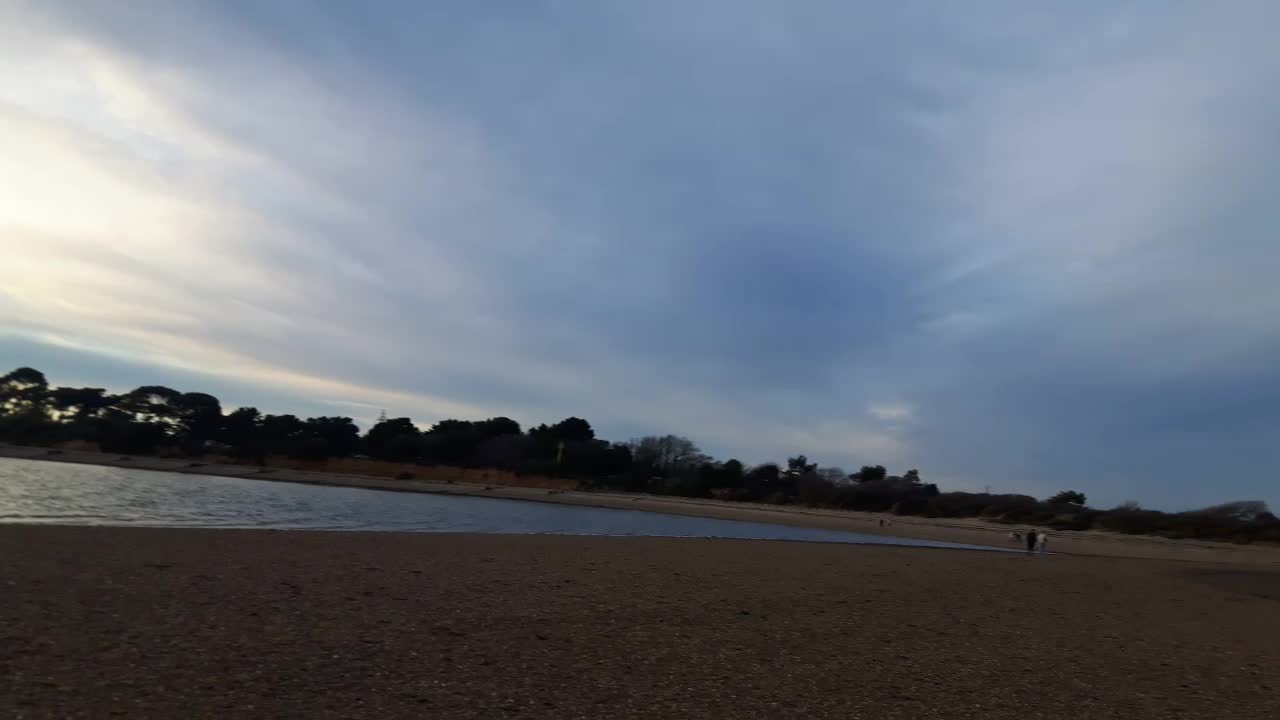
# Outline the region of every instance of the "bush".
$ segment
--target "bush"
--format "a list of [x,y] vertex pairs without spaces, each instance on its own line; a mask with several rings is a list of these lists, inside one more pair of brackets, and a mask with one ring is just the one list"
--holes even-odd
[[1091,528],[1098,514],[1092,511],[1082,511],[1077,513],[1058,515],[1046,523],[1050,527],[1054,529],[1060,530],[1083,531]]
[[931,506],[929,499],[922,497],[909,497],[895,502],[889,511],[896,515],[920,515],[926,512]]
[[780,505],[784,505],[788,504],[788,498],[785,493],[778,491],[770,494],[761,499],[761,502],[768,504]]
[[126,421],[105,421],[98,427],[98,442],[103,452],[137,455],[153,453],[166,436],[164,427],[157,424]]
[[22,414],[0,415],[0,436],[19,445],[45,446],[53,444],[60,440],[60,427],[37,413],[33,412]]
[[1096,523],[1098,527],[1126,534],[1155,534],[1160,531],[1168,530],[1168,516],[1164,513],[1158,511],[1126,508],[1118,508],[1100,515]]

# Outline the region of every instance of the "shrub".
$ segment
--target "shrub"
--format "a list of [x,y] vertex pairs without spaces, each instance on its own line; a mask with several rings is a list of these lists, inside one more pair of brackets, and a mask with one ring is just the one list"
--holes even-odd
[[896,515],[919,515],[925,513],[931,506],[929,499],[922,497],[909,497],[895,502],[889,511]]
[[1103,514],[1097,520],[1097,526],[1117,532],[1128,534],[1154,534],[1160,531],[1168,529],[1167,514],[1158,511],[1126,508],[1122,507]]
[[1097,512],[1087,511],[1078,512],[1078,513],[1058,515],[1046,523],[1049,527],[1060,530],[1083,531],[1091,528],[1097,516]]

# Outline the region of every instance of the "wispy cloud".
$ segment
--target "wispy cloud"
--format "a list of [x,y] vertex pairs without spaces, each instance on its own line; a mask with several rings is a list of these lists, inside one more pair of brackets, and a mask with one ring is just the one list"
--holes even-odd
[[[303,407],[377,407],[427,423],[442,417],[504,414],[529,422],[583,414],[614,438],[661,430],[690,434],[716,453],[759,461],[801,451],[828,464],[896,463],[972,484],[1043,489],[1085,482],[1105,498],[1164,493],[1177,463],[1221,465],[1216,495],[1272,492],[1252,480],[1280,467],[1260,420],[1277,416],[1255,389],[1273,381],[1280,295],[1268,275],[1280,260],[1272,235],[1280,105],[1270,87],[1280,56],[1269,34],[1280,12],[1264,1],[1178,6],[1149,2],[1032,8],[1022,3],[896,9],[831,3],[799,8],[753,1],[491,10],[404,2],[359,9],[346,4],[20,3],[0,7],[0,331],[68,357],[67,366],[135,377],[126,362]],[[1166,416],[1187,417],[1184,396],[1234,411],[1169,427]],[[1198,502],[1209,491],[1186,484],[1173,502]]]
[[873,417],[879,420],[890,422],[899,422],[909,420],[914,417],[914,408],[908,405],[901,403],[879,403],[868,406],[868,413]]

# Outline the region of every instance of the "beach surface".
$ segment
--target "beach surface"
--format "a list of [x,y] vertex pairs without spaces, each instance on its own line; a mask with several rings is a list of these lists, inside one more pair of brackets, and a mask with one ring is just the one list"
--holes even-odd
[[[389,491],[489,497],[538,502],[656,512],[680,515],[766,523],[1005,548],[1018,546],[1008,537],[1011,530],[1028,527],[993,524],[976,519],[930,519],[798,506],[785,506],[663,496],[512,486],[490,483],[407,480],[280,467],[261,467],[141,456],[120,456],[103,453],[39,448],[0,444],[0,457],[241,478],[277,482],[356,487]],[[1110,557],[1158,559],[1273,567],[1280,570],[1280,548],[1268,545],[1250,545],[1126,535],[1093,531],[1052,531],[1050,549],[1056,553]],[[424,473],[436,468],[417,468]],[[882,528],[881,519],[892,524]]]
[[19,526],[0,526],[0,717],[73,717],[792,718],[1280,718],[1280,575],[1265,569],[1185,562],[806,543],[683,539]]

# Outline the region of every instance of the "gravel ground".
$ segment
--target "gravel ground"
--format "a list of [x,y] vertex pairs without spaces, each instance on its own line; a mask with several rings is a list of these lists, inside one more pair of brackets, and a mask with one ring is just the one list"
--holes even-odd
[[1020,556],[983,552],[718,540],[90,528],[0,526],[0,717],[110,717],[749,718],[1048,718],[1280,718],[1280,574],[1147,560]]

